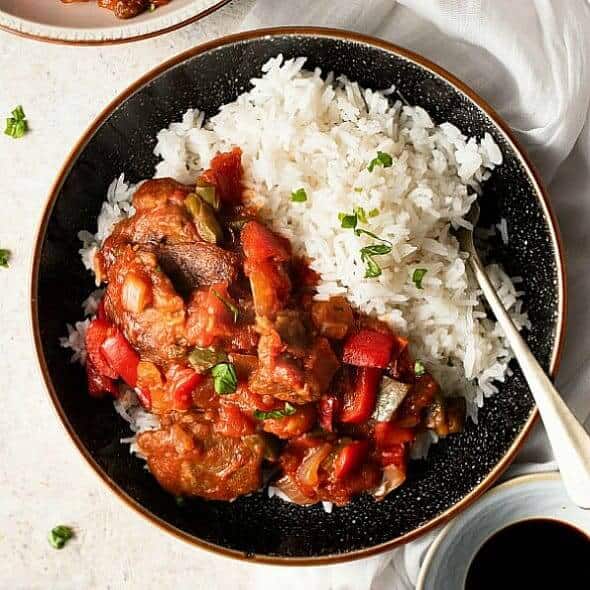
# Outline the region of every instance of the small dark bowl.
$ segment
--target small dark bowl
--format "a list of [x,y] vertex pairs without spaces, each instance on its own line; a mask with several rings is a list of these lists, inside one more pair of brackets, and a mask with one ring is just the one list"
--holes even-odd
[[87,395],[83,370],[69,363],[69,353],[58,345],[66,323],[80,318],[80,303],[93,288],[91,276],[84,270],[78,256],[77,230],[94,227],[109,182],[123,171],[132,182],[152,176],[156,159],[153,153],[156,133],[192,106],[212,114],[243,91],[267,59],[282,52],[286,57],[308,56],[308,66],[342,73],[366,87],[385,88],[394,83],[409,102],[426,108],[437,122],[450,121],[468,135],[480,136],[489,131],[503,151],[504,162],[485,185],[483,204],[484,224],[506,218],[510,234],[509,246],[497,245],[495,256],[511,274],[524,276],[525,304],[533,325],[526,338],[537,357],[552,375],[556,370],[563,342],[566,298],[563,256],[555,220],[538,176],[507,127],[489,105],[449,73],[421,57],[382,41],[342,31],[315,29],[278,29],[250,32],[218,40],[186,52],[150,72],[118,97],[94,122],[69,157],[51,192],[37,239],[32,278],[32,320],[39,361],[51,398],[75,445],[106,484],[122,499],[157,525],[191,543],[228,556],[278,564],[318,564],[356,559],[393,548],[441,524],[480,496],[510,463],[536,419],[536,408],[518,367],[479,413],[479,423],[433,446],[427,460],[413,463],[407,483],[379,504],[366,495],[327,515],[320,506],[301,508],[258,493],[227,503],[195,500],[180,508],[118,440],[130,433],[109,402],[94,400]]

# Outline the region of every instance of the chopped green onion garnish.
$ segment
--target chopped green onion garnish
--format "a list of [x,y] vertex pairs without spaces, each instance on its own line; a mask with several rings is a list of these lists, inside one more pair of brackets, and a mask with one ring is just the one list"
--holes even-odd
[[375,208],[372,208],[368,213],[368,217],[372,218],[373,217],[377,217],[375,216],[379,215],[379,209]]
[[361,255],[365,254],[366,255],[373,256],[384,255],[389,254],[392,250],[392,246],[384,244],[376,244],[368,246],[361,248]]
[[367,235],[375,239],[390,245],[392,245],[391,242],[385,239],[381,238],[375,234],[367,230],[361,228],[355,229],[356,236],[360,236],[362,234],[363,234]]
[[361,258],[365,264],[366,268],[364,278],[375,278],[381,275],[382,273],[381,267],[374,260],[370,255],[362,254],[361,252]]
[[232,314],[234,323],[237,323],[238,318],[239,314],[239,310],[237,306],[214,289],[211,289],[212,292],[217,299],[219,299]]
[[367,223],[367,215],[364,209],[360,206],[354,208],[353,214],[339,213],[338,217],[341,222],[341,228],[353,229],[355,234],[359,237],[364,234],[384,243],[380,244],[374,244],[361,248],[360,252],[362,262],[366,265],[365,278],[374,278],[381,275],[382,270],[378,263],[372,257],[388,254],[392,251],[392,243],[367,230],[356,227],[358,222]]
[[150,3],[150,4],[148,8],[149,13],[150,12],[154,12],[157,8],[157,7],[154,3]]
[[422,289],[422,281],[424,276],[427,272],[427,269],[422,268],[418,268],[416,269],[415,269],[412,276],[412,280],[418,289]]
[[202,373],[207,371],[220,363],[227,361],[227,355],[224,351],[219,351],[209,348],[205,348],[195,347],[188,356],[188,361],[197,371]]
[[259,420],[275,419],[279,419],[288,416],[293,415],[297,410],[289,403],[285,401],[284,409],[280,410],[265,411],[255,410],[254,413],[254,417]]
[[360,187],[355,187],[354,190],[355,192],[360,193],[364,190]]
[[390,154],[384,152],[378,151],[376,156],[369,164],[367,168],[369,172],[372,172],[376,166],[381,166],[385,168],[392,166],[393,160]]
[[26,117],[22,105],[18,105],[11,113],[13,118],[17,120],[24,120]]
[[214,381],[214,388],[216,393],[221,395],[226,394],[235,393],[237,386],[237,376],[235,368],[233,364],[226,362],[220,363],[213,367],[211,371]]
[[[356,227],[359,221],[362,223],[367,223],[367,215],[363,207],[358,206],[354,208],[353,214],[339,213],[338,217],[341,223],[341,227],[347,229],[353,229],[356,235],[360,237],[363,233],[383,243],[381,244],[374,244],[361,248],[360,252],[362,262],[366,265],[365,274],[365,278],[374,278],[382,275],[382,269],[373,257],[389,254],[392,250],[392,243],[367,230]],[[371,211],[379,212],[375,209]]]
[[358,206],[354,208],[354,212],[357,216],[358,220],[362,223],[367,223],[367,219],[365,211],[363,207]]
[[26,120],[15,120],[9,117],[6,122],[5,134],[10,136],[16,139],[21,138],[28,131],[28,126]]
[[4,133],[9,136],[17,139],[22,137],[28,130],[28,125],[23,108],[19,105],[11,113],[12,116],[6,119],[6,127]]
[[299,188],[299,189],[291,193],[291,201],[294,202],[303,202],[307,201],[307,194],[304,188]]
[[8,268],[9,264],[8,265],[11,255],[11,254],[10,250],[6,249],[1,249],[0,247],[0,267],[7,268]]
[[374,244],[362,248],[360,252],[361,254],[361,260],[366,264],[365,278],[374,278],[380,276],[382,272],[382,270],[378,263],[372,257],[388,254],[392,251],[392,246],[384,244]]
[[357,224],[358,219],[356,214],[349,215],[351,214],[339,213],[339,219],[341,222],[341,227],[347,229],[355,228]]
[[423,376],[426,372],[426,369],[424,365],[420,360],[416,360],[414,366],[414,372],[417,377]]
[[56,549],[62,549],[65,545],[73,536],[73,531],[69,526],[60,525],[53,528],[50,532],[49,537],[49,541],[52,546]]

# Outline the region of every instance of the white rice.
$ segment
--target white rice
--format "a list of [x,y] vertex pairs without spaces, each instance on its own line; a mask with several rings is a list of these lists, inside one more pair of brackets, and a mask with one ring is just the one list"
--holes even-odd
[[135,210],[131,204],[132,196],[139,185],[132,185],[125,182],[123,172],[119,178],[114,180],[108,188],[105,202],[103,202],[100,213],[97,220],[97,232],[93,234],[85,230],[79,232],[78,237],[83,243],[83,247],[79,250],[84,266],[89,270],[93,270],[93,261],[96,253],[101,244],[111,233],[115,224],[125,218],[134,214]]
[[[451,123],[434,124],[426,110],[391,101],[392,88],[382,92],[364,89],[348,79],[304,70],[305,58],[284,61],[280,55],[264,64],[262,77],[251,80],[253,88],[222,108],[218,114],[207,120],[199,110],[187,110],[182,120],[159,132],[155,152],[160,158],[154,177],[170,176],[181,182],[192,183],[216,153],[238,146],[242,149],[246,195],[258,206],[262,219],[291,240],[295,252],[311,259],[311,267],[321,275],[317,299],[344,294],[360,311],[377,316],[410,340],[411,351],[436,377],[447,394],[465,396],[470,417],[477,420],[477,409],[505,378],[512,355],[498,324],[486,316],[466,269],[466,256],[450,229],[471,226],[464,218],[494,167],[502,163],[502,153],[489,133],[480,141],[467,137]],[[97,233],[80,232],[82,261],[89,269],[96,250],[118,220],[134,213],[131,200],[135,187],[126,183],[122,174],[110,187],[99,217]],[[383,272],[378,278],[365,279],[360,249],[378,241],[342,228],[337,213],[350,213],[359,205],[367,212],[376,209],[379,213],[360,226],[392,244],[391,254],[375,257]],[[487,271],[502,300],[519,328],[530,325],[514,283],[498,265],[489,265]],[[61,342],[74,350],[77,361],[84,359],[82,332],[87,324],[78,323]],[[143,416],[131,412],[116,401],[117,410],[138,431],[147,426]],[[391,167],[376,166],[371,173],[366,167],[380,151],[392,155]],[[412,456],[423,456],[434,438],[431,434],[419,438]],[[307,202],[291,202],[291,193],[302,187],[307,193]],[[411,277],[416,268],[426,269],[420,290]],[[496,225],[505,244],[509,241],[506,219]],[[496,229],[478,231],[480,237],[490,237]],[[87,300],[86,312],[96,310]]]
[[98,288],[92,292],[82,304],[83,311],[85,316],[94,316],[96,313],[101,300],[104,294],[104,288]]
[[71,364],[78,362],[82,365],[85,365],[86,359],[86,354],[85,339],[86,331],[91,320],[87,318],[85,320],[76,322],[74,326],[70,324],[66,324],[68,335],[60,338],[60,345],[64,348],[68,348],[72,350],[72,355],[70,359]]
[[117,412],[128,424],[134,435],[126,438],[120,439],[121,443],[130,445],[130,453],[134,454],[141,458],[145,458],[141,452],[137,444],[136,435],[149,430],[157,430],[160,426],[160,424],[158,416],[149,412],[143,408],[135,392],[128,386],[122,385],[120,388],[120,393],[118,398],[114,400],[114,407]]

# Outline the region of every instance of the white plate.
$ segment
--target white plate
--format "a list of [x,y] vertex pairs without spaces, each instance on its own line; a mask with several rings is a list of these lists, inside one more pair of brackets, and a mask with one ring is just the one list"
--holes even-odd
[[58,0],[0,0],[0,27],[15,33],[50,41],[77,44],[93,44],[122,42],[157,35],[182,26],[206,16],[232,0],[172,0],[169,4],[162,6],[151,12],[147,11],[132,19],[125,20],[117,19],[111,11],[99,7],[96,1],[65,4]]
[[514,478],[494,488],[443,528],[427,552],[418,578],[416,590],[463,589],[469,567],[475,555],[484,542],[498,531],[515,522],[532,518],[558,519],[590,534],[590,511],[581,509],[570,501],[558,473],[541,473]]

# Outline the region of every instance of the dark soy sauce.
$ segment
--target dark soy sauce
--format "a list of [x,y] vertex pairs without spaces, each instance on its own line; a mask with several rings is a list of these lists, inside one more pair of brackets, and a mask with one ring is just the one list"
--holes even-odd
[[590,588],[589,576],[590,566],[590,537],[583,532],[566,523],[548,519],[532,519],[518,522],[501,530],[491,537],[482,545],[469,567],[464,590],[567,590]]

